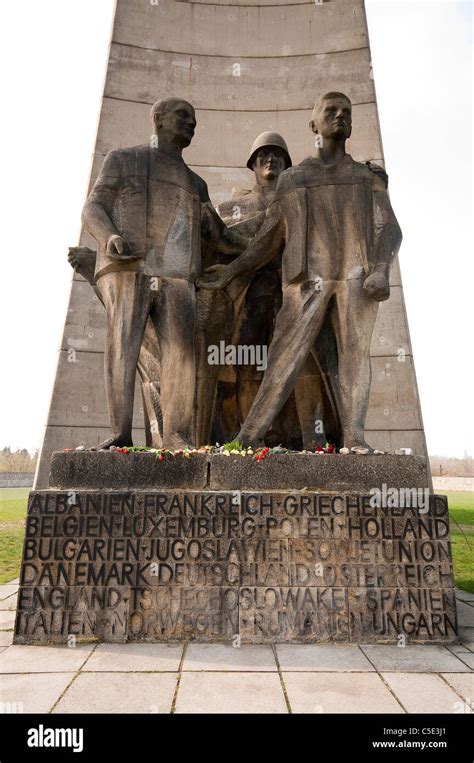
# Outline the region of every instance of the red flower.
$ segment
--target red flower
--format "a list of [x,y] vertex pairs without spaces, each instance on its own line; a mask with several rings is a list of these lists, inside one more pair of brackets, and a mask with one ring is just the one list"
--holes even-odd
[[335,451],[335,446],[333,445],[329,445],[325,448],[325,452],[328,453],[334,453]]
[[255,461],[259,461],[260,462],[266,459],[270,452],[270,448],[268,447],[258,448],[253,458],[254,458]]

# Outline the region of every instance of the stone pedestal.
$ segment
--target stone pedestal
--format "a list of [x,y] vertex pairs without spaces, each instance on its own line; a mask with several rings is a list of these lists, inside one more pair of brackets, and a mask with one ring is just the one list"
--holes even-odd
[[381,489],[384,484],[388,487],[425,489],[431,486],[430,472],[425,458],[420,456],[371,455],[306,455],[301,453],[274,455],[262,462],[257,462],[250,457],[194,454],[188,459],[176,458],[160,462],[152,451],[127,453],[111,452],[70,451],[53,453],[48,486],[55,488],[100,489],[104,488],[123,489],[141,489],[174,488],[223,490],[295,490],[341,491],[368,493],[372,487]]
[[457,634],[447,498],[429,494],[425,459],[405,456],[322,456],[280,455],[258,464],[247,457],[200,456],[160,463],[152,453],[55,453],[52,463],[50,489],[30,493],[14,643],[64,643],[69,639],[123,642],[188,640],[242,643],[301,642],[451,642]]

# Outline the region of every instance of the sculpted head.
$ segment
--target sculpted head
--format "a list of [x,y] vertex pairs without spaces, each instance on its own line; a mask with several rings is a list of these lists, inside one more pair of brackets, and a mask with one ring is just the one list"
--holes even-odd
[[352,107],[350,99],[342,93],[336,92],[329,92],[319,98],[313,109],[312,116],[309,126],[313,133],[318,134],[323,138],[330,139],[338,138],[343,139],[347,139],[350,137],[352,128]]
[[263,185],[269,182],[276,180],[282,171],[290,167],[292,163],[285,140],[278,133],[264,132],[257,137],[253,144],[247,164],[248,168],[254,171],[256,179],[258,184]]
[[190,144],[193,137],[196,124],[195,112],[193,106],[185,100],[178,98],[168,98],[156,102],[151,109],[151,116],[155,133],[159,138],[161,137],[180,148],[184,148]]
[[286,166],[286,158],[282,149],[272,147],[259,149],[253,161],[253,168],[257,181],[266,180],[273,180],[279,176]]

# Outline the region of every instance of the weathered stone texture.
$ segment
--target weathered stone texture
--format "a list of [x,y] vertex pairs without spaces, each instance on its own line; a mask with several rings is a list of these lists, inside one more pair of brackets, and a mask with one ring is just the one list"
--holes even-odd
[[[250,187],[253,177],[244,167],[248,149],[259,131],[276,130],[286,138],[295,164],[313,151],[313,138],[307,127],[315,96],[329,90],[345,91],[354,103],[354,131],[346,149],[358,160],[371,160],[384,165],[364,9],[362,0],[335,0],[318,4],[285,0],[247,0],[177,3],[161,0],[157,6],[138,0],[118,0],[91,176],[92,186],[107,150],[146,142],[150,136],[149,109],[154,99],[178,95],[189,99],[197,108],[198,125],[194,141],[185,154],[186,163],[207,181],[214,205],[229,198],[233,188]],[[105,336],[105,315],[89,285],[78,276],[73,279],[71,297],[61,348],[63,354],[70,349],[98,355],[77,367],[74,374],[60,358],[35,486],[46,487],[51,451],[66,447],[96,444],[104,435],[106,416],[102,364]],[[369,444],[382,449],[411,446],[417,455],[427,456],[397,258],[391,270],[390,281],[394,287],[391,299],[381,305],[371,345],[374,375],[366,431]],[[136,443],[144,443],[140,396],[138,392],[134,423],[138,433]],[[96,249],[96,242],[83,230],[79,243]],[[399,364],[399,348],[408,350],[405,365]],[[88,418],[81,409],[88,405]]]
[[276,454],[260,463],[250,457],[195,454],[188,459],[183,457],[167,458],[160,462],[154,452],[141,452],[123,453],[110,451],[98,452],[79,451],[75,452],[57,452],[53,454],[49,479],[49,487],[64,489],[139,489],[208,488],[212,490],[298,490],[309,489],[330,492],[338,491],[362,494],[373,488],[381,489],[384,484],[391,487],[423,489],[430,487],[430,475],[426,460],[422,457],[383,455],[330,455]]
[[451,642],[457,635],[447,502],[443,496],[431,496],[428,503],[422,490],[398,507],[372,506],[370,496],[302,491],[176,491],[50,490],[30,494],[14,642],[62,643],[73,635],[79,640],[123,641],[163,641],[184,640],[252,643],[337,641],[400,643],[400,638],[415,642]]

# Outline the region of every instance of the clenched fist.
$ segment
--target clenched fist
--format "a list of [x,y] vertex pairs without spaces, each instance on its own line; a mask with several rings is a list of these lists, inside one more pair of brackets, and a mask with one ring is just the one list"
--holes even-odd
[[113,259],[120,260],[138,259],[134,256],[129,254],[129,247],[123,238],[118,235],[112,235],[108,240],[106,249],[107,255]]
[[364,280],[363,288],[370,297],[376,301],[384,301],[388,299],[390,295],[390,288],[388,278],[384,272],[378,271],[374,271]]

